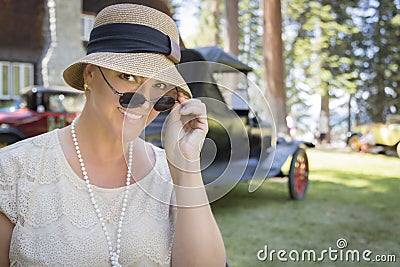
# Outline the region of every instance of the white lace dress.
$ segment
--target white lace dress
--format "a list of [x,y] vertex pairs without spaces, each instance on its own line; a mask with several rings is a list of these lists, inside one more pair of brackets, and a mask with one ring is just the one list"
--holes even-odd
[[[105,236],[91,202],[84,182],[72,169],[65,158],[58,139],[58,130],[28,139],[0,150],[0,212],[4,213],[15,225],[10,246],[10,261],[12,266],[111,266],[108,255],[108,249]],[[171,250],[173,240],[176,210],[169,205],[173,198],[173,188],[164,150],[153,146],[156,158],[155,166],[149,174],[137,183],[131,185],[125,218],[122,230],[120,262],[123,266],[170,266]],[[123,197],[124,188],[107,189],[93,186],[96,199],[106,222],[108,231],[114,245],[116,244],[116,234]]]

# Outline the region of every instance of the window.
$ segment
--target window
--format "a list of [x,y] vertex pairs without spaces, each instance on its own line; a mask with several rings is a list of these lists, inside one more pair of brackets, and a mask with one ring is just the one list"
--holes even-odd
[[0,62],[0,99],[6,100],[7,99],[11,99],[15,98],[20,95],[22,89],[28,86],[33,85],[33,64],[29,63],[7,62]]
[[11,88],[10,89],[10,85],[8,77],[12,76],[10,75],[11,71],[10,64],[5,62],[1,64],[1,72],[0,76],[1,84],[1,94],[0,96],[7,96],[10,94],[9,92]]
[[95,16],[82,14],[81,19],[81,39],[84,41],[89,41],[90,33],[93,27]]

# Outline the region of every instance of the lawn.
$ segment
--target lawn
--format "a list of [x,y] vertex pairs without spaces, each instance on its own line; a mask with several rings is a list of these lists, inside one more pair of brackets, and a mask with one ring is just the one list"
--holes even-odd
[[[307,151],[310,162],[310,182],[306,198],[301,201],[293,201],[289,199],[286,178],[275,178],[267,180],[255,193],[248,193],[248,183],[240,183],[227,195],[212,205],[215,216],[222,232],[228,257],[233,267],[272,266],[399,266],[400,258],[400,159],[381,155],[363,154],[312,149]],[[276,253],[264,261],[257,260],[257,252],[266,246],[269,254],[272,250],[286,250],[286,255],[281,255],[287,262],[279,261]],[[364,254],[373,261],[376,255],[389,258],[395,255],[397,263],[387,263],[367,262],[362,259],[362,252],[369,249],[372,254]],[[323,258],[320,262],[301,261],[301,254],[308,250],[316,251],[316,259]],[[345,239],[348,246],[340,250],[337,246],[337,239]],[[331,251],[331,259],[327,252],[321,257],[321,252],[330,248],[338,252]],[[360,262],[354,261],[358,252]],[[297,251],[299,255],[299,261],[295,261]],[[263,252],[260,257],[266,257]]]

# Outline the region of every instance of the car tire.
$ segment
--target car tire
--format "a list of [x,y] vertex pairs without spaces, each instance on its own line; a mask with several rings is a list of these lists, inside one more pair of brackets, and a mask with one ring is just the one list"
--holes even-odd
[[299,147],[294,153],[291,162],[289,171],[288,180],[289,191],[291,199],[296,200],[301,200],[305,197],[308,186],[309,181],[308,177],[309,175],[309,167],[308,158],[305,149]]
[[20,138],[19,137],[12,134],[0,134],[0,148],[7,146],[16,142],[20,140]]

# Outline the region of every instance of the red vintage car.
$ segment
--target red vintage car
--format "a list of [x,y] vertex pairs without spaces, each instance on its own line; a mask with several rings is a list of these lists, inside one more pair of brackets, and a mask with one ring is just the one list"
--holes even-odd
[[61,128],[71,123],[73,119],[82,109],[85,101],[83,93],[77,90],[67,87],[53,86],[49,89],[42,86],[32,86],[24,90],[20,97],[9,106],[4,107],[0,109],[0,148],[29,137],[35,136],[57,128]]

